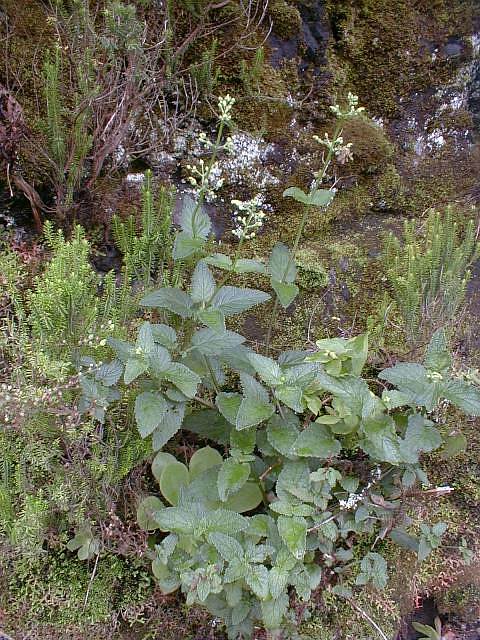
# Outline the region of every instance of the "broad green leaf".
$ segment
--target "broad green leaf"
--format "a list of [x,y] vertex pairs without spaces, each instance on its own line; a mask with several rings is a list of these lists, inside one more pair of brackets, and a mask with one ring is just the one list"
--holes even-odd
[[152,324],[151,326],[153,338],[155,342],[161,345],[170,350],[176,349],[177,343],[177,335],[175,330],[171,327],[165,324],[158,323],[160,324]]
[[378,377],[385,380],[398,387],[399,390],[409,398],[409,403],[423,406],[429,411],[433,410],[438,403],[444,383],[428,377],[428,372],[422,365],[414,363],[402,363],[381,371]]
[[269,590],[273,598],[279,597],[285,590],[288,584],[289,571],[281,567],[274,566],[269,572]]
[[270,256],[268,265],[268,269],[271,276],[272,280],[282,283],[290,284],[294,282],[297,274],[297,271],[295,263],[288,247],[282,243],[277,243],[274,247]]
[[135,352],[135,346],[125,341],[109,337],[107,338],[107,342],[111,348],[115,351],[120,361],[124,363],[130,358],[134,356]]
[[222,286],[211,301],[211,305],[219,309],[226,317],[244,312],[249,309],[270,299],[270,295],[262,291],[245,288],[239,288],[231,286]]
[[192,314],[192,300],[190,296],[180,289],[171,287],[165,287],[144,296],[140,301],[140,305],[147,307],[164,308],[184,318],[189,318]]
[[147,370],[148,366],[147,362],[145,360],[138,358],[129,358],[126,363],[124,375],[124,380],[125,384],[129,384]]
[[279,516],[277,523],[279,534],[288,549],[296,559],[301,560],[305,554],[306,546],[307,522],[303,517],[293,517]]
[[201,383],[201,379],[198,375],[183,364],[175,362],[171,364],[167,371],[165,372],[164,377],[176,386],[187,398],[191,398],[195,397],[198,385]]
[[151,467],[152,473],[158,482],[159,482],[164,469],[167,464],[170,464],[176,461],[175,457],[171,454],[164,452],[158,452],[155,457],[152,463]]
[[243,274],[244,273],[265,273],[266,269],[265,265],[261,262],[251,259],[238,259],[235,264],[234,269],[233,269],[235,273]]
[[269,385],[274,385],[279,384],[283,372],[277,362],[272,359],[256,353],[251,353],[248,357],[249,360],[256,372],[265,383]]
[[145,392],[136,396],[135,405],[135,417],[140,434],[144,438],[151,434],[160,423],[168,407],[164,397],[159,392]]
[[309,195],[301,189],[297,187],[290,187],[283,191],[283,197],[291,197],[295,200],[304,204],[310,204],[309,199]]
[[190,476],[192,480],[194,479],[206,470],[213,467],[221,465],[223,461],[221,454],[216,450],[208,446],[197,450],[193,455],[190,460],[189,466]]
[[433,335],[427,348],[425,359],[425,366],[429,369],[441,373],[449,369],[452,362],[444,329],[438,329]]
[[313,495],[311,490],[310,471],[307,463],[303,461],[295,461],[285,463],[278,477],[276,488],[277,494],[280,499],[291,500],[291,495],[302,501],[309,502],[313,501]]
[[180,226],[183,232],[189,236],[195,238],[207,239],[212,227],[210,219],[204,207],[195,202],[189,195],[182,195],[182,205],[179,220]]
[[295,443],[298,437],[299,433],[298,427],[299,421],[296,415],[290,411],[286,412],[285,419],[278,414],[273,415],[269,421],[267,427],[267,437],[268,441],[278,452],[287,457],[294,456],[293,449]]
[[338,455],[341,450],[341,445],[339,441],[335,439],[326,425],[315,423],[311,423],[305,430],[301,432],[296,441],[293,448],[294,453],[302,457],[316,457],[324,459]]
[[240,513],[248,512],[256,508],[263,500],[263,495],[257,483],[253,481],[247,481],[238,492],[230,496],[225,503],[225,507],[230,510]]
[[179,534],[185,535],[192,534],[198,519],[198,517],[194,510],[178,507],[168,507],[156,513],[156,518],[159,528],[163,531],[169,531]]
[[360,445],[363,450],[375,460],[393,463],[399,463],[401,459],[399,448],[399,440],[395,430],[394,422],[390,416],[380,416],[382,417],[367,419],[362,422],[362,429],[365,435],[365,439],[360,441]]
[[309,204],[319,207],[324,207],[328,205],[335,196],[335,192],[331,190],[321,189],[314,189],[309,195]]
[[223,313],[218,309],[214,308],[208,308],[206,309],[202,309],[197,311],[196,315],[200,321],[208,327],[212,329],[217,332],[225,332],[225,317]]
[[177,432],[181,428],[185,412],[185,403],[174,405],[170,404],[160,422],[157,426],[152,435],[152,446],[154,451],[157,451],[163,447]]
[[123,372],[123,366],[120,360],[114,360],[110,362],[102,364],[96,369],[95,374],[95,379],[99,381],[104,385],[108,387],[116,384],[119,380]]
[[242,396],[237,393],[230,393],[222,392],[217,394],[215,401],[217,407],[220,412],[231,424],[236,425],[236,422],[239,409],[242,402]]
[[181,232],[176,235],[172,254],[174,260],[179,260],[184,259],[194,254],[204,246],[205,240],[199,237],[194,238],[183,232]]
[[242,463],[236,462],[233,458],[229,458],[223,462],[218,474],[217,486],[221,502],[225,502],[230,495],[238,492],[247,481],[250,474],[250,465],[247,463]]
[[230,536],[217,532],[209,534],[207,538],[209,543],[215,547],[222,558],[226,561],[231,562],[233,559],[242,560],[244,556],[242,545],[235,539]]
[[224,582],[228,584],[229,583],[234,582],[243,578],[248,568],[248,564],[244,560],[240,560],[235,558],[231,558],[228,566],[226,567],[224,575]]
[[217,410],[204,409],[192,412],[190,415],[186,416],[183,427],[199,435],[204,438],[208,438],[220,444],[226,445],[229,443],[230,433],[232,429],[231,424],[234,424],[239,405],[240,407],[241,396],[238,395],[239,400],[233,415],[233,423],[228,423],[223,415]]
[[160,345],[154,343],[154,345],[147,357],[149,368],[152,375],[161,379],[163,378],[166,371],[171,366],[171,358],[167,349]]
[[246,429],[242,431],[232,430],[230,434],[230,446],[232,450],[236,450],[241,452],[244,454],[251,454],[255,448],[256,442],[256,429],[252,429],[248,430]]
[[378,589],[384,589],[386,586],[388,578],[387,571],[387,564],[384,558],[379,554],[374,552],[370,552],[362,559],[361,566],[361,573],[357,576],[356,583],[358,585],[363,585],[371,581]]
[[150,322],[143,322],[138,331],[136,342],[136,348],[141,350],[145,354],[149,353],[153,350],[154,346],[154,342],[152,328]]
[[231,617],[232,625],[237,626],[245,620],[249,614],[252,608],[249,602],[242,600],[236,605],[231,609]]
[[166,465],[161,476],[159,485],[161,492],[165,498],[170,504],[174,505],[178,504],[181,489],[189,484],[190,480],[189,473],[187,467],[180,462],[176,461]]
[[234,348],[244,342],[245,338],[239,334],[228,330],[221,332],[215,331],[209,328],[205,328],[197,331],[193,334],[191,342],[192,346],[205,356],[213,356],[221,354],[224,349]]
[[216,286],[215,281],[211,272],[206,264],[202,259],[197,264],[193,273],[191,284],[191,297],[194,303],[207,303],[214,295]]
[[435,450],[441,446],[442,440],[440,433],[436,428],[431,425],[433,424],[418,413],[408,417],[408,426],[406,431],[404,440],[400,441],[400,452],[403,461],[412,464],[418,462],[420,453]]
[[148,496],[140,502],[137,508],[137,521],[141,529],[145,531],[151,531],[159,528],[155,517],[157,513],[165,508],[161,500],[155,496]]
[[236,418],[235,425],[238,430],[258,425],[272,416],[275,411],[274,405],[269,402],[265,402],[252,397],[247,396],[242,399]]
[[245,581],[256,596],[261,600],[267,599],[269,594],[268,583],[268,569],[263,565],[248,565],[245,575]]
[[278,299],[283,308],[288,308],[297,296],[299,292],[299,288],[295,284],[283,283],[274,279],[271,280],[271,285],[278,297]]
[[209,265],[225,270],[230,271],[233,265],[232,261],[230,257],[224,254],[220,253],[216,253],[203,259]]
[[480,389],[468,383],[461,380],[450,380],[443,386],[443,394],[445,398],[458,407],[468,415],[475,416],[480,416]]
[[395,528],[390,531],[389,536],[395,543],[404,548],[408,549],[417,553],[419,544],[417,539],[410,535],[402,529],[398,528]]
[[218,532],[230,535],[234,535],[243,531],[248,527],[248,520],[238,513],[225,509],[217,509],[208,513],[200,519],[196,528],[196,532],[200,535],[206,535],[212,532]]
[[302,413],[304,408],[302,402],[303,394],[301,389],[297,387],[294,387],[282,385],[275,388],[274,394],[277,399],[291,409],[298,413]]
[[165,564],[161,563],[157,558],[152,561],[152,572],[158,583],[160,591],[165,595],[172,593],[180,587],[181,582],[168,568]]
[[278,597],[261,601],[261,606],[262,620],[265,628],[273,630],[282,628],[283,623],[289,604],[289,599],[287,593],[280,593]]

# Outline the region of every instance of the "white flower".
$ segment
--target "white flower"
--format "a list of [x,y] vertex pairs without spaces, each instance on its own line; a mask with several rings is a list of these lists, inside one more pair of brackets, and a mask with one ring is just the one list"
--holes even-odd
[[234,98],[227,94],[226,96],[219,98],[218,102],[219,112],[220,110],[219,118],[220,122],[227,124],[231,124],[231,111],[235,102]]
[[255,237],[258,230],[263,224],[266,215],[261,209],[263,202],[261,195],[257,194],[254,198],[248,201],[232,200],[231,202],[238,211],[238,213],[234,213],[233,219],[236,225],[232,232],[238,239],[251,239]]

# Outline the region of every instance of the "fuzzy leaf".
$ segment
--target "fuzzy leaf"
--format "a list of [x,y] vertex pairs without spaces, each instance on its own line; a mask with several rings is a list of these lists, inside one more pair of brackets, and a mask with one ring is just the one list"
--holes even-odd
[[239,409],[242,402],[242,396],[237,393],[230,393],[222,392],[217,394],[215,401],[217,407],[220,412],[231,424],[236,425],[236,422]]
[[201,322],[208,327],[213,330],[220,333],[225,331],[225,317],[223,313],[218,309],[210,307],[210,308],[198,310],[196,315]]
[[144,296],[140,301],[140,305],[147,307],[164,308],[183,318],[189,318],[192,314],[192,300],[190,296],[180,289],[171,287],[165,287]]
[[230,495],[236,493],[248,480],[250,473],[250,465],[247,463],[242,463],[236,462],[233,458],[229,458],[224,461],[219,471],[217,482],[218,490],[221,502],[225,502]]
[[190,480],[189,473],[187,467],[180,462],[176,461],[165,465],[159,482],[161,492],[165,498],[170,504],[174,505],[178,504],[181,489],[189,484]]
[[271,280],[271,285],[278,297],[278,299],[283,308],[285,309],[289,307],[297,296],[299,292],[299,288],[294,284],[283,283],[274,279]]
[[233,423],[229,424],[226,420],[223,414],[216,410],[205,409],[193,412],[186,417],[184,423],[184,428],[197,434],[204,438],[208,438],[220,444],[227,445],[230,437],[231,426],[235,421],[237,411],[240,404],[241,395],[238,395],[239,400],[233,416]]
[[241,313],[253,307],[270,299],[270,295],[262,291],[253,289],[232,287],[233,286],[222,286],[212,300],[211,305],[219,309],[226,317]]
[[184,195],[183,198],[179,221],[182,231],[192,238],[199,238],[206,240],[211,230],[211,221],[204,207],[197,204],[189,195]]
[[135,405],[135,417],[141,437],[144,438],[151,434],[160,423],[168,407],[164,397],[159,392],[145,392],[136,396]]
[[171,327],[165,324],[157,323],[159,324],[152,324],[151,327],[153,338],[155,342],[168,349],[171,350],[175,349],[177,345],[177,335],[175,330]]
[[170,405],[154,431],[152,435],[152,447],[154,451],[157,451],[163,447],[177,432],[181,428],[185,412],[185,405],[183,402],[182,404]]
[[266,269],[265,265],[261,262],[251,259],[238,259],[235,264],[233,271],[238,274],[249,273],[265,273]]
[[294,445],[293,452],[298,455],[304,457],[316,457],[324,459],[338,455],[341,450],[341,445],[339,441],[335,439],[326,425],[314,423],[308,426],[305,430],[301,432]]
[[265,628],[274,630],[282,628],[282,624],[289,605],[289,599],[287,593],[281,593],[278,597],[261,601],[261,606],[262,620]]
[[233,264],[231,259],[228,255],[220,253],[216,253],[203,259],[209,265],[225,270],[230,271]]
[[249,360],[256,372],[265,383],[269,385],[275,385],[279,383],[283,372],[277,362],[272,359],[256,353],[251,353],[248,357]]
[[480,416],[480,389],[468,383],[461,380],[449,380],[443,388],[443,396],[458,407],[468,415],[475,416]]
[[269,420],[267,428],[267,437],[268,441],[278,452],[287,457],[294,455],[293,448],[299,434],[298,427],[299,422],[297,416],[291,412],[287,412],[284,420],[280,415],[276,414]]
[[238,430],[244,429],[249,427],[258,425],[272,416],[275,410],[275,408],[273,404],[247,396],[242,399],[236,418],[235,425]]
[[239,560],[243,560],[244,556],[242,545],[236,540],[230,536],[217,532],[209,534],[207,538],[209,543],[213,545],[224,560],[230,562],[234,559]]
[[221,465],[223,461],[221,454],[216,450],[208,446],[197,450],[193,455],[190,460],[189,466],[190,476],[192,480],[208,469],[214,467]]
[[157,513],[165,508],[160,499],[155,496],[148,496],[140,502],[137,508],[137,521],[140,528],[145,531],[151,531],[159,528],[155,517]]
[[256,596],[261,600],[267,599],[269,594],[268,585],[268,569],[263,565],[248,565],[245,575],[245,581]]
[[263,502],[263,495],[257,483],[253,481],[247,481],[238,492],[230,496],[225,503],[225,507],[230,510],[240,513],[251,511]]
[[297,271],[295,263],[288,247],[282,243],[277,243],[274,247],[271,254],[268,265],[268,269],[271,276],[272,280],[279,283],[290,284],[294,282],[297,274]]
[[288,549],[297,560],[301,560],[305,554],[306,544],[307,522],[303,517],[293,517],[279,516],[277,523],[279,534]]
[[196,395],[197,387],[201,382],[201,378],[197,374],[181,363],[172,363],[163,376],[172,383],[188,398],[192,398]]
[[234,348],[244,342],[245,338],[239,334],[228,330],[221,332],[215,331],[209,328],[205,328],[197,331],[193,334],[191,342],[192,346],[205,356],[213,356],[221,354],[224,349]]
[[138,358],[130,358],[126,363],[124,375],[124,380],[125,384],[129,384],[147,370],[148,366],[147,362],[145,360]]
[[206,303],[211,299],[215,292],[215,281],[211,272],[206,264],[204,260],[200,260],[196,266],[192,276],[191,287],[191,297],[194,303]]
[[177,461],[172,454],[165,452],[158,452],[155,457],[152,463],[151,468],[152,473],[158,482],[159,482],[164,469],[167,465]]
[[438,329],[433,335],[427,348],[425,359],[425,366],[429,369],[441,373],[450,368],[452,362],[444,329]]

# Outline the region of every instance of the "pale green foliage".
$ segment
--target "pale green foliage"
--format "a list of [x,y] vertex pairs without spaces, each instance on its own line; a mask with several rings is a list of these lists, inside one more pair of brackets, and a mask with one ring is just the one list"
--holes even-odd
[[386,246],[385,257],[387,271],[394,293],[395,300],[402,316],[409,339],[413,340],[423,329],[429,332],[452,321],[464,302],[466,287],[470,277],[469,266],[479,254],[479,245],[477,241],[474,221],[469,219],[462,237],[458,224],[455,220],[455,208],[448,207],[443,216],[436,212],[431,212],[426,222],[424,232],[414,220],[405,222],[403,246],[393,235],[389,236]]
[[[219,253],[205,256],[211,223],[200,201],[185,200],[172,256],[178,261],[188,257],[194,265],[190,280],[184,287],[165,286],[145,294],[140,305],[155,310],[164,322],[142,322],[134,342],[109,340],[117,359],[110,364],[116,374],[107,380],[87,374],[92,389],[98,387],[106,411],[109,400],[104,389],[114,390],[117,377],[135,392],[135,417],[141,438],[150,439],[157,454],[151,467],[161,496],[148,496],[138,505],[138,520],[143,529],[165,533],[150,554],[153,572],[164,594],[182,588],[188,604],[199,603],[225,622],[230,638],[250,637],[259,620],[274,635],[284,626],[289,613],[289,595],[306,602],[329,570],[339,575],[338,587],[348,594],[354,573],[358,587],[370,582],[379,590],[387,584],[387,563],[380,553],[372,551],[358,561],[345,540],[388,532],[394,514],[396,526],[390,537],[418,553],[420,559],[439,545],[445,525],[423,526],[420,540],[408,533],[399,486],[410,487],[416,482],[429,483],[420,461],[423,453],[441,449],[445,441],[434,419],[434,411],[445,399],[472,416],[480,414],[480,390],[453,375],[445,335],[437,331],[427,350],[424,364],[400,363],[378,374],[388,385],[373,384],[361,375],[369,353],[367,335],[318,341],[315,351],[286,351],[273,358],[253,350],[242,335],[227,329],[229,318],[269,301],[270,295],[262,290],[242,288],[227,284],[228,277],[237,272],[266,275],[280,305],[287,307],[297,295],[295,253],[279,242],[264,265],[256,261],[242,262]],[[219,449],[209,446],[195,452],[187,464],[161,450],[183,427],[219,445]],[[335,193],[315,186],[308,194],[292,188],[287,194],[310,206],[326,207]],[[364,456],[352,464],[347,452],[360,450]],[[218,281],[210,266],[220,269],[224,276]]]

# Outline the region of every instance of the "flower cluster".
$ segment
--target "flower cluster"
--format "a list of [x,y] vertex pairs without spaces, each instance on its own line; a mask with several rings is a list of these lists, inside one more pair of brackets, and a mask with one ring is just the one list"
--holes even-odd
[[227,94],[226,96],[220,97],[218,101],[219,113],[219,121],[225,124],[230,125],[232,121],[231,117],[231,113],[233,106],[235,103],[235,99]]
[[344,118],[353,117],[359,115],[366,110],[364,107],[358,107],[359,97],[349,92],[347,98],[348,106],[345,111],[340,108],[339,105],[334,105],[329,108],[338,118]]
[[313,139],[320,144],[324,146],[333,154],[334,154],[340,164],[344,164],[354,158],[351,149],[353,143],[344,143],[344,138],[340,135],[332,140],[329,137],[328,133],[324,133],[324,139],[314,134]]
[[198,141],[201,146],[208,150],[212,150],[216,147],[217,151],[223,151],[230,154],[234,151],[233,141],[231,136],[227,136],[223,145],[217,146],[207,137],[206,133],[202,131],[198,137]]
[[221,177],[221,169],[217,161],[211,166],[202,159],[200,159],[198,165],[187,165],[187,170],[191,172],[191,175],[187,177],[189,183],[198,191],[204,191],[206,200],[210,201],[215,198],[215,191],[219,190],[224,185],[224,178]]
[[233,200],[231,201],[238,211],[234,214],[233,218],[236,226],[231,232],[239,239],[251,239],[255,237],[258,229],[262,227],[266,215],[261,209],[263,202],[261,195],[257,194],[253,199],[247,201]]
[[372,486],[378,482],[381,477],[382,473],[380,468],[378,465],[373,472],[370,480],[363,490],[357,494],[355,493],[349,493],[348,499],[339,499],[339,505],[341,510],[349,510],[354,508],[359,503],[363,501],[366,496],[368,491]]

